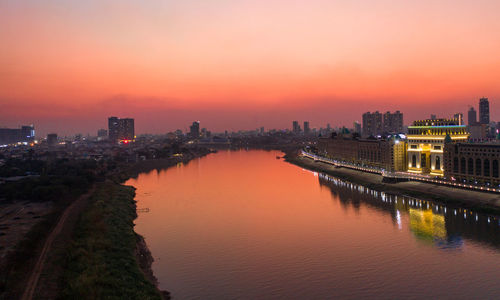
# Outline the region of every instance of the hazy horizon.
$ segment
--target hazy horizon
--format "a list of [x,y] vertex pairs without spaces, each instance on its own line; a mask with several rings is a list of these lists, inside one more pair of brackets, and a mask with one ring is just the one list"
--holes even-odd
[[500,2],[491,0],[475,1],[399,1],[391,0],[369,1],[283,1],[215,0],[207,3],[190,0],[180,1],[73,1],[51,0],[41,2],[33,1],[3,1],[0,5],[0,126],[13,127],[34,122],[39,134],[57,131],[60,135],[91,132],[107,127],[106,118],[111,115],[136,118],[136,133],[160,133],[187,128],[192,121],[200,120],[203,126],[213,131],[250,129],[262,126],[269,128],[289,128],[292,120],[311,121],[311,127],[352,125],[366,111],[402,111],[407,125],[414,119],[428,118],[430,114],[446,117],[458,112],[466,113],[471,104],[477,109],[479,97],[490,98],[490,115],[494,121],[499,111],[495,104],[500,97]]

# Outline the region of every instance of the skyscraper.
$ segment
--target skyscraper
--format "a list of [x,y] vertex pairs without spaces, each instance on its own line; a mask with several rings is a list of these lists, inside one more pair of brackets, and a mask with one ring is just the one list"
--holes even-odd
[[108,120],[108,126],[109,140],[114,142],[123,141],[131,141],[135,139],[135,130],[134,119],[130,118],[125,118],[109,117]]
[[481,98],[479,101],[479,122],[482,124],[488,124],[490,123],[489,104],[488,98]]
[[363,126],[362,131],[363,129],[363,135],[367,136],[372,135],[377,135],[381,134],[383,129],[383,125],[382,114],[377,111],[373,113],[368,112],[364,113],[362,117],[363,119]]
[[293,121],[292,125],[293,127],[293,133],[297,134],[300,133],[301,129],[300,130],[300,126],[298,122],[299,121]]
[[304,128],[304,134],[309,134],[310,132],[310,128],[309,123],[308,121],[304,121],[304,125],[303,130]]
[[194,121],[190,127],[190,136],[193,138],[199,138],[200,136],[200,123],[199,121]]
[[388,111],[384,114],[383,119],[383,132],[386,133],[402,133],[403,129],[403,114],[399,111],[393,112],[395,113],[391,113]]
[[475,125],[473,124],[477,123],[477,114],[475,109],[473,108],[475,107],[471,107],[468,112],[468,125]]

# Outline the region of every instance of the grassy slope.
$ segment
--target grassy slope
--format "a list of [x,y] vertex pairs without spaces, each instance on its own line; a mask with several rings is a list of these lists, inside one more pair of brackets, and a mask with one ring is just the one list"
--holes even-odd
[[134,253],[136,246],[137,237],[134,232],[133,221],[136,217],[134,197],[135,192],[132,187],[119,185],[115,183],[108,182],[100,185],[97,189],[88,208],[82,213],[76,227],[68,253],[66,271],[63,279],[65,288],[62,294],[62,298],[75,299],[161,299],[161,297],[153,284],[147,280],[140,269]]

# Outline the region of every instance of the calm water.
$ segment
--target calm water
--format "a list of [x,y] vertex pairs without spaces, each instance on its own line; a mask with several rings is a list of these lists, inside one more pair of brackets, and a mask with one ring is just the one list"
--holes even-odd
[[377,192],[333,178],[307,171],[275,158],[280,152],[251,151],[223,152],[160,172],[153,171],[126,182],[137,188],[138,209],[150,209],[140,213],[136,223],[136,231],[144,236],[155,259],[152,269],[159,280],[161,289],[169,290],[174,299],[311,299],[344,298],[496,298],[500,297],[500,219],[469,212],[459,208],[437,206],[416,199],[397,197]]

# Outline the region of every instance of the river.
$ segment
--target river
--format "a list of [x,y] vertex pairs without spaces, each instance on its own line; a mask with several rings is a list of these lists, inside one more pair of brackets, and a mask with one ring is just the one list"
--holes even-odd
[[458,207],[446,207],[417,199],[390,195],[324,175],[312,172],[275,158],[283,154],[276,151],[223,151],[162,171],[145,173],[125,183],[137,187],[136,199],[139,213],[134,230],[143,236],[154,257],[153,272],[158,279],[160,288],[171,292],[173,299],[268,299],[449,298],[458,299],[497,298],[500,294],[500,221],[498,217],[478,214]]

